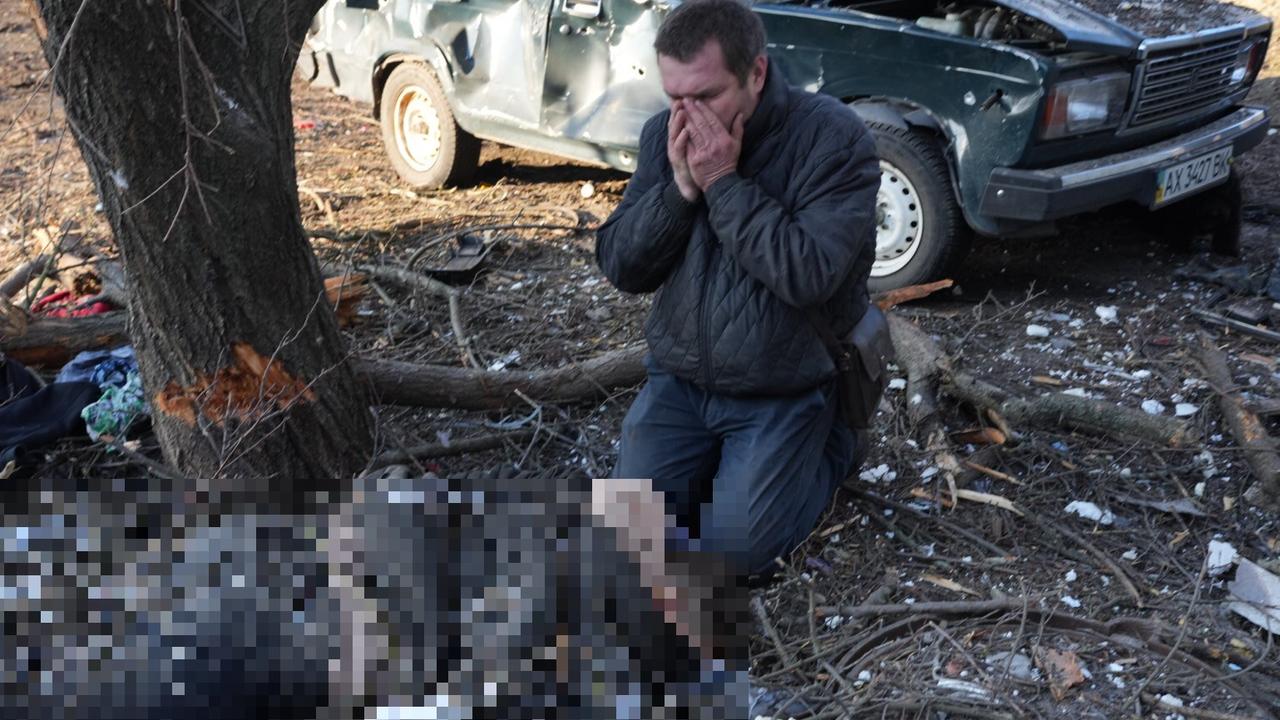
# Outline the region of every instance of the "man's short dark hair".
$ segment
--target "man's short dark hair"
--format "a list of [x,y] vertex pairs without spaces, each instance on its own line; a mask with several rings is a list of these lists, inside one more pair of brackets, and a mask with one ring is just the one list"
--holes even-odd
[[721,47],[727,67],[742,83],[746,82],[754,59],[765,52],[765,32],[762,22],[749,6],[740,0],[688,0],[671,11],[659,30],[654,45],[658,54],[670,57],[681,63],[687,63],[705,46],[708,40],[715,39]]

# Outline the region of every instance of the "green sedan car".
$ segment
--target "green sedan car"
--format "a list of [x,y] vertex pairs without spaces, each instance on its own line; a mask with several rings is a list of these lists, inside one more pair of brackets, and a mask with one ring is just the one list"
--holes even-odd
[[[1272,30],[1269,19],[1240,9],[1206,14],[1208,27],[1162,34],[1142,31],[1068,0],[825,0],[755,4],[768,32],[770,61],[793,85],[840,98],[862,117],[877,139],[882,168],[876,258],[870,286],[880,290],[938,279],[955,269],[975,236],[1020,237],[1047,234],[1062,218],[1130,201],[1169,217],[1214,217],[1213,248],[1232,253],[1239,243],[1239,187],[1232,160],[1262,141],[1270,127],[1267,111],[1243,103],[1261,68]],[[671,3],[667,0],[331,0],[316,17],[298,69],[307,80],[374,107],[392,167],[411,186],[430,188],[465,183],[477,164],[480,138],[633,171],[639,134],[646,119],[666,106],[651,42]],[[1223,213],[1204,212],[1207,202],[1226,205]]]

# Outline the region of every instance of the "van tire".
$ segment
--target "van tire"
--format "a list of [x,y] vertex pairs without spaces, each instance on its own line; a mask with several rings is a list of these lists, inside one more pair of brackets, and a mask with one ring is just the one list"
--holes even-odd
[[379,117],[381,121],[383,142],[392,167],[405,182],[414,188],[433,189],[464,184],[470,180],[478,166],[480,145],[479,140],[458,126],[444,91],[431,68],[415,62],[405,62],[396,66],[387,79],[380,97]]

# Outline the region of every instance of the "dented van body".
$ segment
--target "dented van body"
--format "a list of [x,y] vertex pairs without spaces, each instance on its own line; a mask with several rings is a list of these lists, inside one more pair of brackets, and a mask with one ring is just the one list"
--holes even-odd
[[[1269,44],[1272,23],[1262,16],[1234,8],[1224,24],[1155,38],[1078,4],[1064,0],[823,0],[755,4],[768,32],[770,62],[791,84],[842,99],[875,128],[925,134],[935,139],[950,171],[949,185],[966,226],[984,236],[1035,233],[1060,218],[1128,200],[1156,209],[1226,182],[1230,161],[1264,139],[1269,126],[1266,110],[1243,105]],[[665,0],[330,0],[317,18],[301,66],[312,81],[380,109],[386,77],[401,62],[424,63],[440,79],[458,127],[476,137],[632,170],[641,126],[665,105],[651,43],[670,6]],[[898,238],[899,255],[923,237]]]

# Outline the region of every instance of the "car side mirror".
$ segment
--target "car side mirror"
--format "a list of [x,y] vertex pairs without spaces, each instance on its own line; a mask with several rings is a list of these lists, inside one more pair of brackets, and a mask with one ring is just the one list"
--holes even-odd
[[602,10],[602,4],[601,0],[564,0],[564,10],[566,14],[575,17],[587,19],[596,19],[600,17]]

